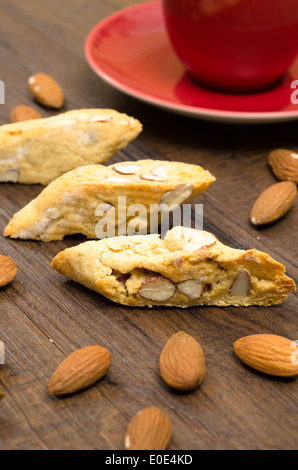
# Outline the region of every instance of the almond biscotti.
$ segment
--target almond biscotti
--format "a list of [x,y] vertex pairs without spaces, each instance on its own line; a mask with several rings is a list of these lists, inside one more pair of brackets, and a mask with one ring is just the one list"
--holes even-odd
[[170,306],[185,307],[205,305],[226,306],[246,306],[259,305],[268,306],[278,304],[285,300],[288,294],[296,290],[294,281],[285,275],[285,267],[264,253],[253,249],[248,251],[233,249],[224,245],[211,233],[179,227],[170,230],[162,241],[158,235],[127,237],[120,237],[98,241],[87,242],[59,253],[52,262],[52,267],[60,273],[103,295],[114,302],[131,306]]
[[[145,234],[153,218],[152,207],[155,207],[155,215],[161,204],[170,207],[174,204],[179,205],[189,202],[197,197],[210,186],[215,179],[210,173],[198,166],[177,162],[171,162],[148,160],[134,162],[124,162],[107,167],[99,165],[85,166],[69,172],[50,184],[39,196],[14,216],[4,231],[5,236],[13,238],[42,240],[47,242],[57,240],[62,240],[65,236],[79,233],[84,235],[88,238],[103,238],[131,232],[125,231],[128,224]],[[103,233],[106,223],[112,228],[112,232]],[[143,219],[136,211],[141,208],[144,213]],[[125,208],[122,202],[125,197]]]
[[71,111],[51,118],[34,120],[0,126],[0,182],[7,182],[46,185],[65,173],[80,166],[103,163],[110,158],[117,151],[127,146],[129,142],[136,138],[142,130],[142,124],[136,119],[109,109],[87,109]]

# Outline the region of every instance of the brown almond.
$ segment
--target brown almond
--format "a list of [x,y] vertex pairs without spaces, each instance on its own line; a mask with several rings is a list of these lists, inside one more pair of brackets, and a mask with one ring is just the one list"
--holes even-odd
[[171,337],[165,346],[160,356],[159,362],[160,372],[162,377],[166,384],[172,388],[184,391],[191,391],[200,385],[204,379],[206,374],[206,364],[203,350],[199,343],[191,336],[183,332],[179,332]]
[[294,342],[281,336],[264,334],[262,335],[255,335],[242,338],[235,342],[234,349],[236,354],[242,362],[256,370],[272,376],[291,377],[298,375],[298,368],[297,351],[298,345]]
[[29,89],[32,94],[37,101],[41,104],[49,108],[59,109],[63,107],[64,101],[64,95],[62,89],[55,79],[49,75],[41,73],[33,74],[28,80]]
[[1,392],[0,393],[0,402],[5,396],[5,394]]
[[167,415],[157,408],[152,407],[145,409],[136,415],[129,424],[125,438],[125,450],[166,450],[171,439],[172,429],[172,425],[170,420]]
[[293,181],[297,186],[298,182],[298,154],[290,150],[282,149],[276,149],[269,153],[268,162],[271,167],[274,174],[279,180],[284,181]]
[[105,375],[109,369],[111,364],[111,355],[108,350],[100,346],[89,346],[81,349],[75,352],[65,359],[55,372],[49,382],[48,389],[50,393],[56,396],[69,395],[90,387],[100,380]]
[[17,267],[14,261],[9,257],[2,255],[0,255],[0,287],[2,287],[7,285],[16,277],[17,273]]
[[261,225],[273,223],[285,215],[292,207],[295,201],[297,194],[297,186],[292,182],[280,182],[271,186],[261,194],[254,205],[250,215],[251,221],[254,225]]
[[42,119],[42,117],[40,113],[34,109],[28,106],[22,105],[18,105],[11,110],[10,115],[10,119],[11,123],[21,122],[31,120]]

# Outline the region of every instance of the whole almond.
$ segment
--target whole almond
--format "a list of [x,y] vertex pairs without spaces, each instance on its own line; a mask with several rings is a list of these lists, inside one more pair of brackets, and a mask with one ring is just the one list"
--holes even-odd
[[0,287],[6,286],[8,284],[16,277],[17,273],[17,267],[14,261],[9,257],[2,255],[0,255]]
[[56,396],[69,395],[90,387],[100,380],[105,375],[109,369],[111,364],[111,353],[106,349],[99,346],[89,346],[81,349],[75,352],[65,359],[55,372],[49,382],[48,389],[50,393]]
[[129,424],[125,438],[125,450],[166,450],[171,439],[172,428],[171,422],[167,415],[157,408],[152,407],[145,409],[136,415]]
[[31,76],[28,80],[29,89],[32,94],[37,101],[41,104],[47,107],[52,108],[59,109],[63,107],[64,101],[64,95],[62,89],[55,79],[49,75],[41,73],[36,74]]
[[42,119],[42,117],[40,113],[34,109],[28,106],[22,105],[18,105],[11,110],[10,115],[10,119],[11,123],[21,122],[25,121],[38,119]]
[[298,345],[294,342],[281,336],[265,334],[263,335],[255,335],[242,338],[235,342],[234,349],[237,356],[247,365],[256,370],[272,376],[291,377],[298,375],[298,368],[297,351]]
[[5,394],[1,392],[0,393],[0,402],[5,396]]
[[297,186],[292,182],[281,182],[270,186],[267,190],[262,193],[255,203],[250,215],[251,221],[254,225],[261,225],[273,223],[285,215],[292,207],[295,201],[297,194]]
[[160,356],[159,365],[161,375],[166,384],[172,388],[184,391],[189,391],[194,389],[200,385],[204,379],[206,374],[206,364],[203,350],[199,343],[191,336],[183,332],[179,332],[171,337],[165,346]]
[[298,185],[298,154],[290,150],[282,149],[276,149],[269,153],[268,162],[271,167],[273,172],[278,179],[284,181],[291,181]]

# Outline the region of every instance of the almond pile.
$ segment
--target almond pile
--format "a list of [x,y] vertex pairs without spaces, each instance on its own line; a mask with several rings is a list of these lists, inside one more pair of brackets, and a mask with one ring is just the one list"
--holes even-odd
[[[58,110],[62,108],[65,100],[63,90],[56,80],[48,74],[41,73],[37,73],[28,78],[28,84],[29,90],[38,103],[45,107]],[[11,123],[23,122],[29,120],[42,119],[42,115],[32,107],[24,105],[18,105],[11,110],[10,115],[10,119]]]
[[[256,370],[269,375],[281,377],[294,377],[298,375],[298,344],[281,336],[265,334],[245,337],[240,339],[234,343],[234,352],[242,362]],[[174,389],[185,392],[195,390],[203,381],[206,374],[206,364],[203,350],[199,343],[191,336],[181,331],[170,338],[160,354],[159,363],[161,377],[168,386]],[[90,387],[99,381],[108,371],[111,365],[111,353],[106,349],[99,346],[91,346],[80,349],[64,360],[53,375],[48,386],[49,392],[56,396],[63,396],[75,393]],[[136,414],[129,424],[125,437],[124,446],[126,450],[166,450],[170,442],[172,433],[172,424],[168,416],[158,408],[149,407]],[[4,397],[0,395],[0,400]]]

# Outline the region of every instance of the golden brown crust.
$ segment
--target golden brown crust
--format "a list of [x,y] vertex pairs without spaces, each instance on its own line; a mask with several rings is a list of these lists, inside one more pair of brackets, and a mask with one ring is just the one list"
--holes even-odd
[[[136,204],[141,204],[145,210],[145,228],[147,228],[147,215],[150,210],[150,206],[154,204],[158,206],[166,195],[173,194],[178,186],[178,192],[173,196],[178,197],[179,203],[188,202],[197,197],[210,186],[215,179],[210,173],[198,166],[177,162],[167,162],[151,160],[144,160],[139,162],[123,163],[107,167],[99,165],[83,166],[64,175],[49,185],[37,198],[16,214],[5,229],[4,235],[11,238],[32,239],[46,241],[61,240],[67,235],[80,233],[92,239],[102,238],[96,229],[100,220],[104,220],[106,214],[99,213],[98,209],[103,208],[116,210],[110,214],[114,219],[115,231],[112,236],[118,235],[118,196],[126,196],[126,208]],[[148,179],[157,168],[163,169],[162,174],[168,177],[163,176],[160,181],[153,181],[143,178],[144,174]],[[117,172],[130,170],[133,165],[134,174],[123,175]],[[126,223],[132,223],[135,217],[127,215]],[[181,187],[185,189],[185,192],[181,191]]]
[[[218,241],[206,251],[205,257],[201,248],[188,250],[185,240],[176,240],[170,239],[176,228],[167,234],[165,240],[160,240],[157,235],[133,237],[122,237],[85,243],[59,253],[53,261],[52,267],[59,272],[118,303],[131,306],[152,306],[157,305],[186,307],[198,305],[237,306],[263,305],[268,306],[278,304],[285,300],[288,294],[296,290],[294,281],[284,274],[285,268],[265,253],[254,250],[246,251],[229,248]],[[202,232],[183,228],[184,233],[195,233],[199,247]],[[161,279],[165,280],[162,285],[162,290],[156,292],[155,287],[158,288]],[[169,282],[169,299],[166,293],[165,282]],[[160,300],[156,299],[160,292]],[[196,259],[196,253],[201,253]],[[175,286],[174,293],[171,285]],[[198,289],[200,282],[202,288]]]
[[86,165],[102,163],[109,159],[118,150],[127,146],[129,142],[136,138],[142,130],[142,125],[138,120],[113,110],[105,109],[85,109],[72,111],[49,118],[43,119],[38,119],[0,126],[0,182],[9,182],[31,184],[39,184],[47,185],[63,174],[82,165]]

